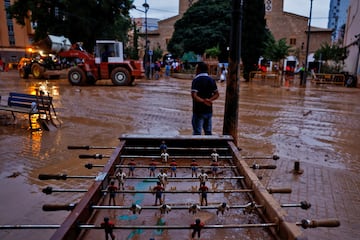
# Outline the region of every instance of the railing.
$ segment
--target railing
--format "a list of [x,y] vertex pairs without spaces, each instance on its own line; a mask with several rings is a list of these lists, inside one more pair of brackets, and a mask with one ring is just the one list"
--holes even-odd
[[332,84],[345,85],[345,75],[343,74],[332,74],[316,73],[312,73],[312,82],[318,84]]
[[257,71],[253,71],[251,72],[250,73],[250,81],[255,80],[267,80],[269,79],[274,80],[278,80],[279,78],[279,73],[277,72],[267,72]]

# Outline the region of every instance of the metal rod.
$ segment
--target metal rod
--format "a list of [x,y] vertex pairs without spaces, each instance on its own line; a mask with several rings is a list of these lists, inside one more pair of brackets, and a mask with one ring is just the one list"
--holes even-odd
[[274,156],[243,156],[242,159],[271,159],[276,160],[280,159],[280,157],[276,155],[272,155]]
[[51,174],[39,174],[38,178],[41,180],[52,180],[50,179],[57,180],[65,180],[71,178],[90,179],[94,179],[97,177],[95,176],[69,176],[66,174],[55,174],[57,175]]
[[254,165],[250,166],[250,168],[257,169],[276,169],[277,166],[275,165],[266,165],[252,164]]
[[80,154],[78,157],[81,159],[86,159],[90,158],[95,159],[110,158],[110,155],[96,154]]
[[[253,190],[251,189],[240,189],[238,190],[225,190],[211,191],[207,191],[207,193],[244,193],[253,192]],[[198,194],[202,192],[198,191],[195,191],[181,190],[165,191],[167,190],[163,191],[162,192],[162,193],[166,193],[181,194]],[[129,190],[125,190],[121,191],[116,191],[116,193],[130,193],[134,194],[141,193],[149,193],[153,194],[155,192],[151,191],[147,191]],[[107,190],[103,190],[102,192],[107,192]]]
[[60,225],[58,224],[46,224],[40,225],[42,224],[36,225],[18,224],[14,224],[16,225],[0,225],[0,229],[56,229],[60,227]]
[[[90,179],[94,179],[98,176],[69,176],[65,174],[51,175],[53,174],[39,174],[38,178],[41,180],[66,180],[69,178],[73,178]],[[198,178],[190,177],[167,177],[168,181],[185,180],[194,180],[198,181]],[[158,181],[158,178],[156,177],[128,177],[125,179],[150,180]],[[243,176],[240,176],[236,177],[221,177],[209,178],[212,179],[218,180],[222,180],[229,179],[227,180],[236,179],[244,179],[244,177]]]
[[[209,177],[209,179],[218,180],[227,180],[240,179],[244,179],[244,176],[238,176],[234,177]],[[195,177],[167,177],[168,181],[177,180],[194,180],[198,181],[199,179]],[[130,179],[147,180],[158,180],[158,178],[156,177],[128,177],[125,179]]]
[[99,146],[94,146],[84,145],[82,146],[68,146],[69,151],[70,150],[81,149],[87,150],[92,149],[115,149],[116,147]]
[[[56,192],[77,192],[80,193],[89,191],[86,189],[53,189],[52,187],[48,187],[42,190],[42,192],[46,194],[50,194]],[[211,191],[207,191],[207,193],[242,193],[253,192],[253,190],[251,189],[240,189],[238,190],[227,190]],[[133,194],[142,193],[149,193],[153,194],[155,192],[151,191],[147,191],[131,190],[125,190],[121,191],[116,191],[116,193],[129,193]],[[184,190],[182,191],[178,190],[180,191],[164,191],[161,193],[172,193],[177,194],[182,193],[197,194],[201,192],[197,191],[188,191]],[[109,192],[106,190],[105,190],[100,191],[104,193]]]
[[[191,229],[190,225],[158,225],[154,226],[134,225],[121,225],[117,226],[114,226],[113,229]],[[275,227],[279,224],[273,223],[259,223],[257,224],[237,224],[219,225],[205,225],[201,228],[204,229],[211,229],[218,228],[216,229],[231,228],[249,228],[270,227]],[[82,229],[104,229],[100,226],[92,225],[79,225],[78,227]]]
[[[304,229],[308,228],[325,227],[339,227],[341,222],[337,219],[328,219],[312,220],[304,219],[300,222],[296,222],[295,225],[302,226]],[[217,228],[221,229],[226,228],[247,228],[270,227],[275,227],[279,225],[276,223],[258,223],[256,224],[236,224],[220,225],[222,224],[216,225],[204,225],[203,229]],[[114,226],[113,229],[190,229],[190,225],[165,225],[157,226],[159,225],[154,226],[134,225],[123,225],[119,226]],[[0,225],[0,229],[55,229],[60,227],[62,225],[56,224],[33,225],[19,224],[14,225]],[[76,227],[83,229],[103,229],[103,227],[98,225],[89,225],[83,224]]]
[[[58,204],[46,204],[42,206],[43,211],[59,211],[64,210],[69,211],[74,209],[76,205],[76,203],[71,203],[73,204],[66,204],[62,205]],[[123,206],[117,205],[119,206],[103,205],[92,205],[91,208],[94,209],[100,210],[109,209],[130,209],[131,206]],[[261,205],[258,205],[254,203],[247,203],[249,204],[239,205],[229,206],[230,209],[240,209],[249,208],[249,207],[254,209],[258,208],[262,208],[265,206]],[[281,207],[301,207],[302,209],[306,209],[310,208],[311,204],[310,204],[305,201],[300,202],[302,203],[288,204],[281,204]],[[187,210],[192,205],[168,205],[170,206],[172,210]],[[216,205],[210,206],[202,206],[199,208],[204,209],[218,209],[218,205],[222,203],[212,203]],[[151,210],[158,210],[160,206],[141,206],[142,209]],[[303,207],[306,205],[308,207]]]
[[[209,156],[189,156],[173,155],[175,156],[170,156],[171,159],[209,159],[211,158],[210,154]],[[158,159],[162,157],[159,155],[124,155],[120,155],[121,158],[147,158]],[[219,159],[232,159],[232,156],[219,156]]]
[[[211,150],[215,149],[218,151],[226,151],[230,149],[226,147],[169,147],[166,149],[171,150],[202,150],[207,151],[207,150],[211,151]],[[80,146],[68,146],[69,151],[70,150],[81,149],[87,150],[94,149],[115,149],[115,147],[99,146],[95,146],[84,145]],[[159,150],[159,147],[145,147],[139,146],[141,147],[133,146],[125,146],[124,149],[133,150]]]
[[[135,225],[121,225],[117,226],[114,226],[113,229],[190,229],[190,225],[160,225],[153,226]],[[244,224],[214,225],[206,225],[202,228],[204,229],[219,228],[246,228],[269,227],[274,227],[278,225],[275,223],[259,223],[257,224]],[[57,224],[49,225],[42,225],[38,224],[40,225],[0,225],[0,229],[55,229],[60,227],[61,225]],[[103,229],[103,227],[99,225],[88,225],[82,224],[84,225],[78,225],[77,227],[81,229]]]
[[[97,165],[90,163],[84,165],[86,168],[91,169],[96,167],[100,168],[106,166],[104,165]],[[136,165],[133,167],[138,168],[148,168],[151,166],[149,165]],[[176,166],[177,169],[191,169],[191,166]],[[114,167],[119,168],[128,168],[131,166],[122,164],[123,165],[117,165]],[[169,165],[158,165],[155,167],[160,168],[171,168],[171,166]],[[237,166],[217,166],[217,168],[237,168]],[[202,169],[205,168],[211,168],[214,166],[205,166],[201,165],[203,166],[199,166],[197,167]]]
[[[121,158],[141,158],[143,159],[148,158],[155,159],[159,159],[162,157],[159,155],[120,155]],[[80,154],[79,157],[80,159],[84,159],[89,158],[96,159],[109,158],[110,156],[111,155],[95,154]],[[173,156],[170,156],[170,158],[175,159],[209,159],[212,157],[210,156],[184,156],[177,155]],[[232,159],[232,156],[219,156],[219,159]]]
[[[211,151],[215,149],[218,151],[226,151],[230,149],[226,147],[221,148],[221,147],[201,147],[167,147],[167,150],[198,150]],[[159,147],[142,147],[128,146],[123,147],[126,149],[133,150],[159,150]]]

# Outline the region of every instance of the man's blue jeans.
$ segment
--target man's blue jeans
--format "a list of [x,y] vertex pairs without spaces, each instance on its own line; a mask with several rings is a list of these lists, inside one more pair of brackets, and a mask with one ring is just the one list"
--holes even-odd
[[206,114],[193,114],[192,121],[193,131],[193,135],[201,135],[202,131],[203,128],[205,135],[212,135],[212,113],[208,113]]

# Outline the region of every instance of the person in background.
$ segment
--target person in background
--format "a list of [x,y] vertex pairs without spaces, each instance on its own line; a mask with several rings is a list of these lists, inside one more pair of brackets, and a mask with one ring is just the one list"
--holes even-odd
[[201,135],[203,129],[205,135],[212,135],[212,116],[213,110],[212,106],[214,101],[219,97],[219,92],[215,80],[209,76],[208,71],[208,66],[203,62],[199,62],[196,68],[196,75],[192,82],[191,90],[191,94],[193,101],[193,114],[192,119],[193,135]]

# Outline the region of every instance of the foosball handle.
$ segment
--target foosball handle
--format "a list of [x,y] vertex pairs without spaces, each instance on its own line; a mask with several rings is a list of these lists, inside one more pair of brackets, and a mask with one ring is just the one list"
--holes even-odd
[[269,188],[267,189],[270,194],[275,193],[291,193],[292,191],[292,189],[290,188]]
[[77,204],[67,204],[63,205],[55,204],[45,204],[45,206],[44,204],[42,208],[44,212],[45,211],[62,211],[64,210],[69,211],[74,209],[76,205]]
[[301,225],[304,229],[308,228],[325,227],[339,227],[340,225],[340,221],[337,219],[329,219],[311,220],[304,219],[301,221]]

